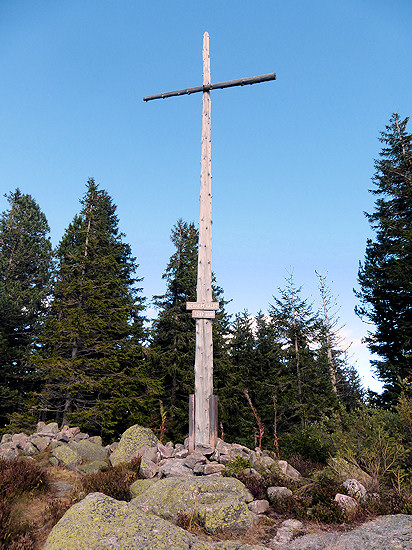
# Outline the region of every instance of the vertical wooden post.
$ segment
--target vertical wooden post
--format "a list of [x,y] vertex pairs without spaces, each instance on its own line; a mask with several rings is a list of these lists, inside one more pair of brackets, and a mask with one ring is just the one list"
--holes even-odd
[[[211,227],[212,223],[211,211],[211,110],[210,91],[203,91],[202,114],[201,170],[200,213],[199,222],[198,276],[197,283],[197,303],[212,302],[211,246],[212,242]],[[210,424],[210,416],[209,412],[210,398],[213,393],[213,353],[212,330],[212,319],[202,318],[196,318],[195,383],[195,445],[202,443],[209,444]],[[203,86],[210,86],[209,34],[204,32],[203,43]]]
[[211,84],[210,71],[209,44],[209,36],[206,31],[203,37],[203,85],[191,88],[143,97],[145,101],[200,92],[203,92],[202,109],[201,177],[199,233],[197,289],[197,302],[188,302],[186,308],[192,311],[192,317],[196,319],[195,383],[195,395],[190,397],[189,434],[189,446],[193,449],[198,444],[215,444],[217,436],[217,399],[213,394],[213,359],[212,320],[215,316],[215,311],[219,308],[219,304],[212,302],[212,287],[211,254],[212,241],[211,228],[212,224],[211,211],[211,102],[210,93],[211,89],[219,89],[268,81],[277,79],[275,73]]
[[195,447],[194,435],[195,415],[195,398],[194,394],[190,394],[189,397],[189,446],[188,450],[190,455],[192,453]]

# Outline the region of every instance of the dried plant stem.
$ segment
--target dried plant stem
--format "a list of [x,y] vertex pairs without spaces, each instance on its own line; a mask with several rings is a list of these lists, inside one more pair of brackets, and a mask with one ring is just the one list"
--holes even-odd
[[274,443],[276,456],[279,460],[280,456],[277,433],[277,412],[276,399],[276,395],[273,395],[274,409]]
[[255,435],[255,448],[258,440],[258,447],[260,451],[261,449],[261,445],[262,439],[264,432],[264,426],[261,420],[254,407],[248,392],[248,388],[245,388],[244,391],[245,395],[254,415],[257,422],[258,428],[254,427],[255,432],[254,437]]

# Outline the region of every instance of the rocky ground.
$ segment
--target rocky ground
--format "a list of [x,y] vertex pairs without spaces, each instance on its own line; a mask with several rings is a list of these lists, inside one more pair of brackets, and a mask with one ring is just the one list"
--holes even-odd
[[[21,513],[34,525],[37,549],[53,550],[126,548],[156,550],[167,546],[172,549],[213,550],[222,549],[255,550],[269,548],[282,550],[357,549],[384,548],[388,550],[412,549],[412,517],[406,515],[384,516],[362,525],[346,522],[331,527],[308,519],[300,521],[275,512],[273,503],[292,495],[291,489],[280,485],[269,487],[263,499],[255,499],[238,479],[222,476],[225,466],[237,459],[247,460],[249,474],[260,476],[259,472],[277,471],[286,480],[300,481],[300,473],[284,461],[276,461],[270,453],[255,451],[218,440],[216,447],[202,445],[189,455],[188,443],[162,445],[150,430],[135,425],[126,431],[118,444],[103,446],[100,438],[81,433],[78,428],[59,429],[57,425],[39,423],[35,434],[5,434],[0,445],[0,456],[8,460],[24,456],[46,468],[50,482],[49,493],[21,502]],[[141,479],[131,485],[132,500],[128,502],[116,500],[101,493],[93,493],[84,498],[82,483],[84,476],[128,461],[137,455],[141,457],[140,472]],[[335,495],[335,502],[349,517],[369,494],[371,481],[365,472],[346,472],[341,494]],[[64,513],[57,525],[52,525]]]

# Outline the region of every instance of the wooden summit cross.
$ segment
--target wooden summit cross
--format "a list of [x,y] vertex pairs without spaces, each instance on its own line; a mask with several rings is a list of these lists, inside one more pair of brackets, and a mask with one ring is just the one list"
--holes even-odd
[[192,311],[192,317],[196,319],[195,387],[195,394],[190,396],[189,429],[189,449],[190,453],[197,444],[206,444],[215,445],[217,436],[217,398],[213,394],[213,356],[212,321],[219,306],[218,302],[213,302],[211,258],[212,240],[211,228],[212,224],[211,213],[212,196],[211,191],[211,107],[210,90],[247,85],[276,79],[275,73],[212,84],[210,76],[209,37],[207,31],[203,37],[203,85],[191,88],[143,97],[144,102],[156,99],[162,99],[174,96],[187,95],[198,92],[203,92],[201,159],[201,179],[198,258],[197,289],[197,302],[187,302],[187,309]]

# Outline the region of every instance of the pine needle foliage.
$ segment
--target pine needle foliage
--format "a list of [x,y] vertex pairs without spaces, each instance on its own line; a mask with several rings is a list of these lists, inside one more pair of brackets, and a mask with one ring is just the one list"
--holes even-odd
[[64,424],[70,422],[79,425],[85,430],[107,436],[120,435],[124,429],[136,422],[145,423],[157,390],[157,384],[145,373],[143,341],[145,336],[143,325],[143,299],[140,294],[141,289],[136,286],[141,280],[135,276],[137,266],[129,245],[123,242],[124,235],[119,232],[115,206],[108,194],[89,179],[86,194],[81,201],[82,209],[68,227],[56,252],[56,273],[51,313],[43,332],[41,340],[45,350],[37,362],[47,381],[41,396],[40,408],[46,418],[52,417]]
[[51,261],[52,249],[49,237],[49,228],[46,217],[36,202],[31,196],[17,189],[6,196],[10,206],[0,217],[0,425],[4,426],[9,416],[13,413],[21,412],[29,392],[35,389],[39,383],[35,372],[28,360],[28,356],[38,345],[38,335],[47,307],[47,300],[50,290]]
[[357,313],[371,322],[376,327],[370,331],[367,341],[370,351],[380,356],[380,360],[373,361],[377,376],[384,384],[384,392],[376,401],[387,406],[395,403],[401,392],[402,380],[411,375],[412,369],[412,134],[407,133],[406,128],[409,118],[402,119],[395,113],[379,139],[384,146],[379,159],[375,161],[374,187],[371,191],[376,197],[374,213],[365,215],[376,234],[374,240],[368,238],[364,262],[360,263],[358,277],[361,290],[356,294],[362,304],[357,309]]

